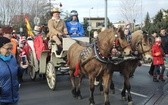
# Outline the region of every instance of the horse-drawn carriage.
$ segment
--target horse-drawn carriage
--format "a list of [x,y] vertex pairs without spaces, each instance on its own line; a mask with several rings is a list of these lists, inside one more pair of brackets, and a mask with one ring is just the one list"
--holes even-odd
[[87,37],[77,37],[75,38],[63,38],[62,41],[63,45],[63,49],[59,55],[57,52],[57,46],[55,42],[53,41],[51,41],[51,47],[49,50],[48,48],[41,51],[38,60],[37,57],[36,50],[34,46],[37,44],[32,40],[28,40],[27,42],[29,46],[29,50],[28,55],[29,66],[28,71],[30,76],[32,80],[34,80],[36,79],[36,75],[39,74],[41,77],[41,75],[45,75],[48,85],[51,90],[55,90],[57,81],[57,75],[60,74],[68,74],[69,72],[69,66],[68,68],[66,60],[67,52],[68,50],[71,45],[76,42],[75,40],[83,41],[84,42],[88,42],[89,44],[89,38]]
[[[150,53],[151,46],[149,38],[140,31],[136,32],[132,38],[131,45],[125,39],[123,35],[123,31],[121,29],[115,30],[117,29],[109,29],[100,33],[97,38],[93,44],[86,47],[82,46],[81,44],[75,43],[77,39],[84,42],[89,42],[89,37],[80,37],[72,39],[73,38],[62,38],[63,47],[63,51],[59,54],[56,53],[57,47],[54,41],[51,44],[51,50],[43,50],[40,54],[40,59],[38,60],[35,52],[33,40],[29,40],[28,42],[31,48],[29,52],[29,58],[30,66],[29,72],[32,79],[36,79],[36,74],[45,74],[49,88],[53,90],[56,88],[57,77],[58,71],[62,74],[69,73],[71,82],[73,87],[72,89],[72,93],[75,98],[80,98],[81,100],[80,84],[82,80],[83,75],[87,75],[89,79],[90,89],[90,96],[89,100],[91,105],[95,104],[94,99],[94,80],[98,75],[103,81],[105,105],[110,105],[109,98],[109,87],[112,77],[113,73],[118,66],[121,66],[122,71],[125,78],[124,83],[124,88],[122,92],[122,97],[126,97],[125,91],[128,90],[128,103],[132,103],[132,98],[130,92],[130,86],[129,77],[132,72],[132,68],[137,65],[140,56],[144,60],[149,60],[150,57],[148,53]],[[75,84],[75,73],[78,68],[80,70],[78,74],[78,84]],[[133,52],[135,56],[132,56]],[[127,61],[131,61],[128,64]],[[136,64],[132,64],[133,61]],[[131,67],[127,65],[131,65]],[[124,62],[125,66],[123,64]]]

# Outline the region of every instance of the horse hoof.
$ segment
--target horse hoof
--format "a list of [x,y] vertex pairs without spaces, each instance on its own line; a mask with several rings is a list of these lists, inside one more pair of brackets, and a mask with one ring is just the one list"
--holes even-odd
[[78,96],[73,94],[73,98],[78,98],[76,97]]
[[126,97],[122,97],[122,100],[127,101],[127,98]]
[[89,105],[95,105],[95,102],[91,99],[89,99],[90,101]]
[[95,105],[95,103],[91,103],[88,105]]
[[129,104],[127,105],[133,105],[133,102],[131,101],[127,103]]
[[80,96],[77,97],[77,99],[81,100],[82,98],[81,94]]
[[105,93],[102,91],[100,91],[100,94],[103,95]]
[[110,105],[110,102],[105,102],[105,104],[103,105]]
[[115,90],[111,90],[111,92],[109,93],[115,94]]

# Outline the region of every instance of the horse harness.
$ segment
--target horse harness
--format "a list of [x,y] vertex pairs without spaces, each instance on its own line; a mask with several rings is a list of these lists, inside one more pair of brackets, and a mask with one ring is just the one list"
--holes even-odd
[[[126,60],[131,59],[135,59],[135,57],[129,57],[125,58],[122,56],[120,55],[122,54],[118,49],[122,49],[120,48],[125,49],[121,47],[119,43],[119,40],[116,39],[114,40],[112,50],[109,50],[112,52],[108,52],[108,56],[103,56],[103,54],[101,54],[100,49],[103,49],[99,47],[98,44],[98,37],[90,46],[82,50],[81,55],[80,53],[80,57],[83,61],[84,59],[84,62],[82,62],[81,66],[85,65],[86,63],[93,59],[96,59],[101,62],[107,64],[118,64]],[[117,56],[112,56],[113,50],[113,49],[117,49],[116,50],[117,51],[115,55]],[[94,54],[95,55],[90,57],[90,54],[91,56],[93,51]]]

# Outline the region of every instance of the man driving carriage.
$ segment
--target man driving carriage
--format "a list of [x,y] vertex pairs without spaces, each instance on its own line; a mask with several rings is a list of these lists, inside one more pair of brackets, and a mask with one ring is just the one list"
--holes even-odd
[[49,33],[46,35],[50,38],[48,39],[55,41],[58,47],[58,51],[56,52],[60,53],[62,50],[62,44],[60,38],[63,37],[63,36],[68,34],[66,26],[64,20],[60,19],[60,13],[61,13],[59,9],[57,8],[53,8],[51,11],[51,15],[52,17],[48,22]]

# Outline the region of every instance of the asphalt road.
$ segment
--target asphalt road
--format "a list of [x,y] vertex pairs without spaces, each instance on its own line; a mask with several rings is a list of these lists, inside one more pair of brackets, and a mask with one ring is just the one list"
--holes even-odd
[[[73,98],[71,94],[71,84],[69,78],[69,76],[67,75],[58,76],[57,81],[57,87],[55,91],[50,90],[47,85],[46,80],[45,80],[38,78],[34,81],[31,81],[27,75],[25,73],[24,81],[21,86],[20,91],[20,100],[19,105],[89,105],[89,94],[88,79],[86,78],[84,79],[81,87],[81,91],[83,98],[82,100],[78,100]],[[166,83],[158,82],[160,83],[155,83],[152,81],[152,77],[148,75],[148,73],[149,67],[143,66],[137,68],[133,78],[130,78],[132,95],[134,105],[153,105],[149,102],[152,101],[150,100],[160,102],[152,97],[158,98],[155,96],[165,97],[164,95],[168,94],[167,93],[168,86],[166,85],[167,81],[167,77],[166,79]],[[127,102],[122,100],[121,97],[120,93],[123,86],[123,78],[118,72],[114,73],[113,79],[116,89],[116,93],[114,94],[110,94],[110,99],[111,105],[127,105]],[[96,86],[95,93],[95,101],[96,105],[103,105],[104,98],[102,94],[99,92],[99,88],[97,87]],[[161,100],[159,105],[162,105],[161,102],[165,105]],[[162,89],[164,85],[165,85],[164,89]],[[159,89],[164,91],[158,91]],[[163,94],[159,93],[162,92]]]

